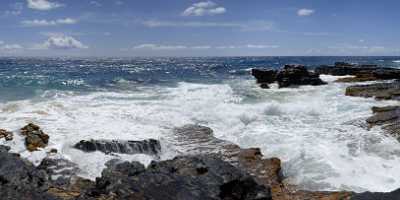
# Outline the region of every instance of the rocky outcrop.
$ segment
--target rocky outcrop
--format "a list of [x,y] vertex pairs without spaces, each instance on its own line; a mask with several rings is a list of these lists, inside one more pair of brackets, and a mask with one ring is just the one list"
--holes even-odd
[[367,192],[359,194],[355,194],[350,200],[396,200],[400,199],[400,189],[398,189],[396,190],[391,192],[385,193],[380,193],[376,192],[376,193]]
[[49,181],[51,181],[52,185],[55,186],[60,187],[67,188],[73,183],[74,179],[77,179],[77,173],[79,169],[77,165],[68,160],[63,158],[59,155],[55,155],[53,156],[49,156],[43,159],[38,168],[39,169],[46,171],[49,177]]
[[126,162],[120,163],[113,161],[108,164],[108,168],[103,171],[102,176],[96,180],[96,186],[80,197],[82,199],[97,198],[101,197],[107,199],[134,199],[139,200],[143,199],[166,200],[187,200],[220,199],[229,200],[233,199],[248,200],[272,200],[270,188],[257,183],[251,176],[226,162],[222,161],[218,156],[206,155],[193,156],[177,157],[172,160],[151,163],[146,170],[142,164],[136,162],[128,163]]
[[52,200],[59,199],[49,193],[48,194],[49,184],[47,175],[44,171],[36,169],[32,164],[22,159],[16,154],[8,153],[9,148],[0,145],[0,198],[6,200],[24,199],[25,200]]
[[320,85],[327,84],[319,78],[319,74],[314,73],[307,70],[305,66],[299,65],[285,65],[280,71],[274,70],[270,70],[252,69],[252,75],[257,79],[257,83],[259,83],[261,88],[269,88],[268,84],[275,82],[277,82],[280,88],[293,86],[306,85]]
[[107,154],[111,153],[130,154],[145,154],[149,155],[156,156],[161,152],[161,146],[159,140],[149,139],[148,140],[138,141],[133,141],[111,140],[83,140],[78,143],[74,145],[74,148],[87,152],[99,151]]
[[305,66],[299,65],[285,65],[285,66],[277,75],[277,81],[280,88],[293,86],[304,85],[322,85],[327,84],[319,78],[319,74],[314,73],[307,70]]
[[379,100],[399,100],[400,98],[400,84],[399,80],[394,82],[388,83],[378,83],[366,85],[358,85],[350,86],[346,88],[346,95],[349,96],[370,97],[374,97]]
[[351,75],[356,77],[351,77],[343,78],[336,81],[338,82],[357,82],[368,81],[381,80],[400,79],[400,71],[399,69],[384,67],[380,67],[376,65],[358,65],[341,62],[337,62],[334,66],[328,66],[326,65],[315,68],[315,72],[319,74],[325,74],[338,76]]
[[344,200],[350,197],[352,193],[346,192],[315,192],[298,190],[296,187],[283,184],[284,176],[283,178],[281,171],[281,161],[277,158],[264,158],[259,148],[242,149],[237,145],[228,141],[216,138],[213,134],[213,130],[207,127],[196,125],[185,125],[185,126],[174,129],[171,142],[174,146],[181,147],[186,150],[180,153],[184,155],[189,155],[193,156],[200,155],[214,155],[219,157],[223,160],[228,162],[234,166],[252,175],[257,182],[267,187],[271,188],[272,194],[274,200],[302,200],[306,199],[311,200]]
[[400,139],[400,106],[388,106],[384,107],[373,107],[372,110],[374,114],[374,115],[370,117],[366,120],[370,125],[371,126],[381,125],[383,130],[387,133],[397,138],[398,139]]
[[25,136],[25,144],[28,150],[31,151],[36,151],[40,148],[44,148],[48,145],[49,137],[49,136],[42,131],[40,127],[32,123],[30,123],[24,127],[20,130],[22,135]]
[[0,129],[0,139],[4,138],[7,142],[8,141],[13,140],[13,133],[9,131],[2,129]]

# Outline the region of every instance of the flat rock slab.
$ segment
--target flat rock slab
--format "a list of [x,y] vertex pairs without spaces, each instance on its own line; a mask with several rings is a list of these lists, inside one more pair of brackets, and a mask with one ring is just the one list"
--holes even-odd
[[374,97],[379,100],[400,100],[400,82],[396,81],[395,82],[387,83],[380,83],[365,85],[360,85],[350,86],[346,88],[346,93],[344,93],[348,96],[369,97]]
[[383,130],[387,133],[395,137],[399,140],[400,138],[400,106],[388,106],[384,107],[373,107],[372,110],[374,114],[374,115],[370,117],[366,120],[370,125],[371,126],[381,125]]

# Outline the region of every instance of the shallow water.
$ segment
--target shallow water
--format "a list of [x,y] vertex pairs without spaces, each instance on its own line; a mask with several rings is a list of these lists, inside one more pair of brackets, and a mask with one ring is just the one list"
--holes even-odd
[[[178,148],[167,143],[171,130],[175,127],[194,123],[204,125],[213,129],[217,137],[234,142],[244,147],[260,147],[266,157],[278,157],[283,160],[284,174],[290,183],[297,184],[305,189],[318,190],[390,191],[400,187],[400,144],[395,139],[385,136],[379,128],[368,130],[363,127],[365,118],[371,115],[370,107],[393,104],[397,102],[378,102],[372,99],[357,98],[344,96],[344,90],[348,84],[333,82],[337,77],[323,76],[324,80],[329,81],[328,85],[315,87],[307,86],[296,88],[278,89],[274,84],[270,90],[260,89],[248,73],[248,68],[269,64],[260,58],[254,60],[225,58],[227,60],[179,61],[167,61],[173,67],[162,69],[163,76],[157,64],[153,71],[148,67],[142,67],[134,72],[121,70],[131,63],[127,60],[113,69],[114,64],[107,65],[103,62],[104,67],[94,67],[90,61],[86,70],[73,68],[69,69],[65,65],[57,75],[55,68],[43,68],[44,72],[24,69],[16,79],[9,78],[9,81],[17,82],[22,79],[28,81],[15,86],[4,80],[11,75],[10,70],[1,69],[3,82],[0,89],[4,95],[0,104],[0,127],[16,131],[28,122],[38,123],[50,137],[50,144],[46,149],[57,148],[66,157],[79,164],[83,176],[93,178],[99,175],[106,161],[117,156],[129,160],[137,160],[147,164],[152,158],[145,155],[107,155],[100,153],[83,153],[70,147],[81,139],[121,139],[138,140],[150,138],[160,139],[163,146],[162,159],[167,159],[179,154]],[[17,135],[13,142],[1,142],[13,147],[13,151],[18,152],[37,164],[45,155],[45,151],[30,153],[25,151],[22,138]],[[106,73],[107,66],[113,71],[113,76]],[[177,70],[188,65],[193,64],[185,70]],[[14,88],[9,96],[5,91]],[[154,60],[146,60],[146,62],[165,62]],[[139,78],[150,81],[137,82]],[[25,95],[24,89],[32,92]],[[38,77],[32,79],[34,72]]]

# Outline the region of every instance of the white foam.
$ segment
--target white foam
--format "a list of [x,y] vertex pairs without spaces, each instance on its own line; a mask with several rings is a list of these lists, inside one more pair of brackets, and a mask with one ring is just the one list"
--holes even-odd
[[[177,87],[156,87],[140,88],[136,91],[128,92],[99,92],[83,95],[67,92],[47,91],[44,96],[48,99],[44,101],[31,100],[10,102],[5,104],[0,104],[0,127],[16,131],[30,121],[39,124],[50,137],[50,144],[45,151],[55,147],[65,156],[78,164],[82,171],[83,176],[93,178],[100,175],[106,161],[118,157],[129,160],[137,160],[147,165],[152,158],[144,155],[127,156],[123,155],[112,156],[101,153],[84,153],[71,148],[72,144],[83,139],[120,139],[139,140],[151,138],[161,139],[164,152],[161,159],[170,158],[177,154],[172,147],[163,143],[163,139],[172,128],[190,123],[198,123],[213,128],[217,137],[229,140],[245,147],[261,147],[263,152],[267,157],[276,156],[283,160],[284,173],[292,183],[298,184],[305,189],[328,190],[348,189],[358,191],[389,191],[400,187],[400,171],[399,158],[400,146],[394,138],[384,136],[379,128],[368,131],[347,122],[357,119],[361,119],[371,115],[370,107],[375,106],[393,104],[394,102],[377,102],[372,99],[357,98],[343,96],[346,84],[333,82],[337,77],[322,76],[329,81],[328,85],[316,87],[312,86],[280,89],[276,87],[266,90],[259,88],[253,81],[235,80],[221,84],[210,85],[206,84],[179,83]],[[40,152],[30,153],[24,150],[23,139],[17,137],[13,144],[7,143],[16,151],[36,162],[44,155]]]

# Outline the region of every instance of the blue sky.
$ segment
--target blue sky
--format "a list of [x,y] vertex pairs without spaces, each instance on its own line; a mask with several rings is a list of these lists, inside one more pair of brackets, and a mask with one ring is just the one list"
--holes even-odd
[[373,0],[217,0],[210,1],[174,0],[19,0],[2,0],[0,8],[0,56],[18,55],[25,56],[273,56],[280,55],[284,56],[357,55],[365,56],[372,55],[400,55],[400,29],[397,21],[400,17],[400,1],[396,0],[377,1]]

